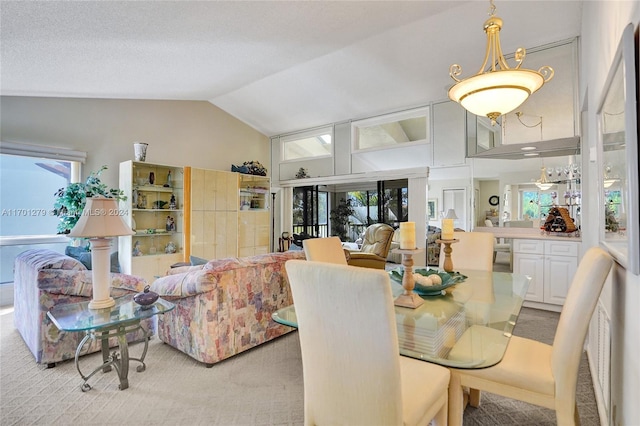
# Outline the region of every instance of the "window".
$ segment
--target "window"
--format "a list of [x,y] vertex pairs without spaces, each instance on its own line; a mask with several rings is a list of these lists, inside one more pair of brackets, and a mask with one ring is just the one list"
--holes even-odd
[[410,144],[426,143],[428,140],[428,122],[427,118],[429,109],[427,107],[359,121],[352,123],[353,151],[381,149]]
[[521,206],[522,218],[523,220],[544,219],[547,215],[552,207],[557,204],[557,191],[545,192],[540,192],[536,190],[523,190],[521,193]]
[[79,180],[79,173],[80,159],[84,159],[83,153],[52,148],[8,143],[3,142],[0,154],[0,238],[4,237],[46,235],[55,235],[59,217],[52,214],[55,199],[54,194],[60,188],[65,186],[70,182]]
[[289,161],[315,158],[330,157],[333,153],[332,143],[333,137],[333,131],[332,127],[329,127],[282,137],[281,139],[282,149],[282,161]]

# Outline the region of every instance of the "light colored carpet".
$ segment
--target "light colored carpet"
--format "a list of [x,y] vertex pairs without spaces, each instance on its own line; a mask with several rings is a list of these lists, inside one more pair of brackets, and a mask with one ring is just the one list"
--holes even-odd
[[[97,374],[89,382],[94,389],[84,393],[79,389],[82,381],[72,360],[50,369],[44,369],[36,364],[19,334],[13,327],[12,311],[5,311],[0,316],[0,425],[62,425],[79,424],[112,425],[134,424],[141,425],[301,425],[303,421],[303,391],[301,359],[298,336],[295,332],[208,368],[156,339],[151,340],[146,360],[147,370],[141,373],[136,372],[134,363],[129,373],[129,389],[120,392],[116,373]],[[485,393],[481,407],[476,409],[470,407],[465,411],[464,425],[555,425],[554,413],[550,410]],[[524,308],[514,334],[522,335],[548,342],[552,341],[558,314]],[[599,425],[590,376],[583,356],[578,387],[578,405],[583,426]],[[100,363],[100,355],[94,354],[81,358],[81,364],[86,370]],[[138,344],[131,347],[132,356],[137,356],[143,348]]]

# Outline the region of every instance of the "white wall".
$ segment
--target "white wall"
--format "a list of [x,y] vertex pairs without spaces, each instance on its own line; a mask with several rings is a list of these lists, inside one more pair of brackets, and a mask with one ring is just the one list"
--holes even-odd
[[199,101],[112,100],[104,99],[45,98],[29,97],[1,97],[1,128],[0,138],[5,141],[62,147],[88,152],[87,162],[83,167],[83,177],[107,164],[108,170],[103,173],[103,181],[109,186],[118,187],[118,166],[120,162],[133,159],[133,141],[139,141],[149,143],[146,162],[230,171],[231,164],[241,164],[245,161],[256,160],[268,168],[270,164],[270,145],[267,137],[210,103]]
[[[638,306],[640,306],[640,276],[635,276],[628,272],[615,273],[611,284],[606,286],[601,297],[608,311],[612,326],[611,385],[612,400],[611,405],[613,425],[637,425],[640,421],[640,360],[638,353],[640,338],[640,321],[638,317]],[[580,104],[585,106],[586,129],[583,140],[583,153],[589,152],[588,147],[596,147],[597,121],[596,115],[604,84],[624,27],[631,22],[637,26],[640,21],[640,1],[585,1],[583,5],[582,27]],[[583,162],[583,192],[593,196],[583,198],[588,213],[584,216],[589,220],[582,229],[599,230],[600,210],[597,201],[597,169],[594,163],[585,158]],[[583,233],[583,253],[589,246],[598,245],[598,236],[596,231]],[[629,253],[635,257],[640,253]]]

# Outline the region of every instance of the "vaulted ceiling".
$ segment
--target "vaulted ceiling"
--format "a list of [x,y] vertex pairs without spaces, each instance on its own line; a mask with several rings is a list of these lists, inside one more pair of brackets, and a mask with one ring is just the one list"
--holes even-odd
[[[450,64],[460,63],[465,78],[477,72],[483,58],[486,40],[482,27],[489,10],[489,1],[164,1],[1,1],[1,89],[2,96],[24,96],[182,100],[207,100],[269,136],[351,119],[357,119],[446,99],[446,92],[452,81],[448,75]],[[501,36],[504,53],[520,47],[530,48],[579,36],[582,1],[503,1],[496,1],[497,14],[505,21]]]

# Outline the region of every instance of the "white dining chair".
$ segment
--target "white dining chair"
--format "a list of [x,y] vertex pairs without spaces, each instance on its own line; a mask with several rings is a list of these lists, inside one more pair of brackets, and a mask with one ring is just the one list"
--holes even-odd
[[[494,238],[494,243],[493,262],[495,263],[497,256],[497,252],[503,252],[509,254],[509,260],[510,270],[512,267],[512,252],[510,243],[500,243],[497,238]],[[485,227],[494,227],[493,222],[486,218],[485,223]]]
[[447,424],[447,389],[449,381],[449,372],[446,368],[423,361],[399,355],[396,317],[388,273],[380,270],[310,261],[290,260],[285,264],[291,287],[297,319],[302,357],[304,389],[304,425],[428,425],[432,418],[438,426]]
[[[463,388],[470,388],[469,402],[473,406],[478,406],[480,402],[480,391],[485,391],[555,410],[558,426],[580,424],[575,395],[579,364],[589,323],[601,291],[613,263],[611,256],[598,246],[588,250],[579,264],[562,309],[553,344],[549,345],[536,341],[516,336],[511,337],[502,361],[495,366],[483,369],[470,369],[466,370],[450,368],[451,378],[449,393],[449,425],[461,425],[464,407],[464,399]],[[464,334],[450,352],[450,356],[455,357],[457,352],[466,350],[463,346],[469,344]]]
[[313,238],[302,240],[303,248],[307,260],[347,265],[347,259],[348,251],[343,250],[341,239],[335,235],[334,237],[320,238]]
[[[460,240],[456,243],[451,245],[452,251],[451,255],[454,271],[464,271],[465,269],[489,271],[493,271],[494,237],[492,233],[480,232],[454,232],[454,239]],[[441,251],[439,259],[439,268],[443,268],[445,259],[444,248],[444,244],[441,244]]]

